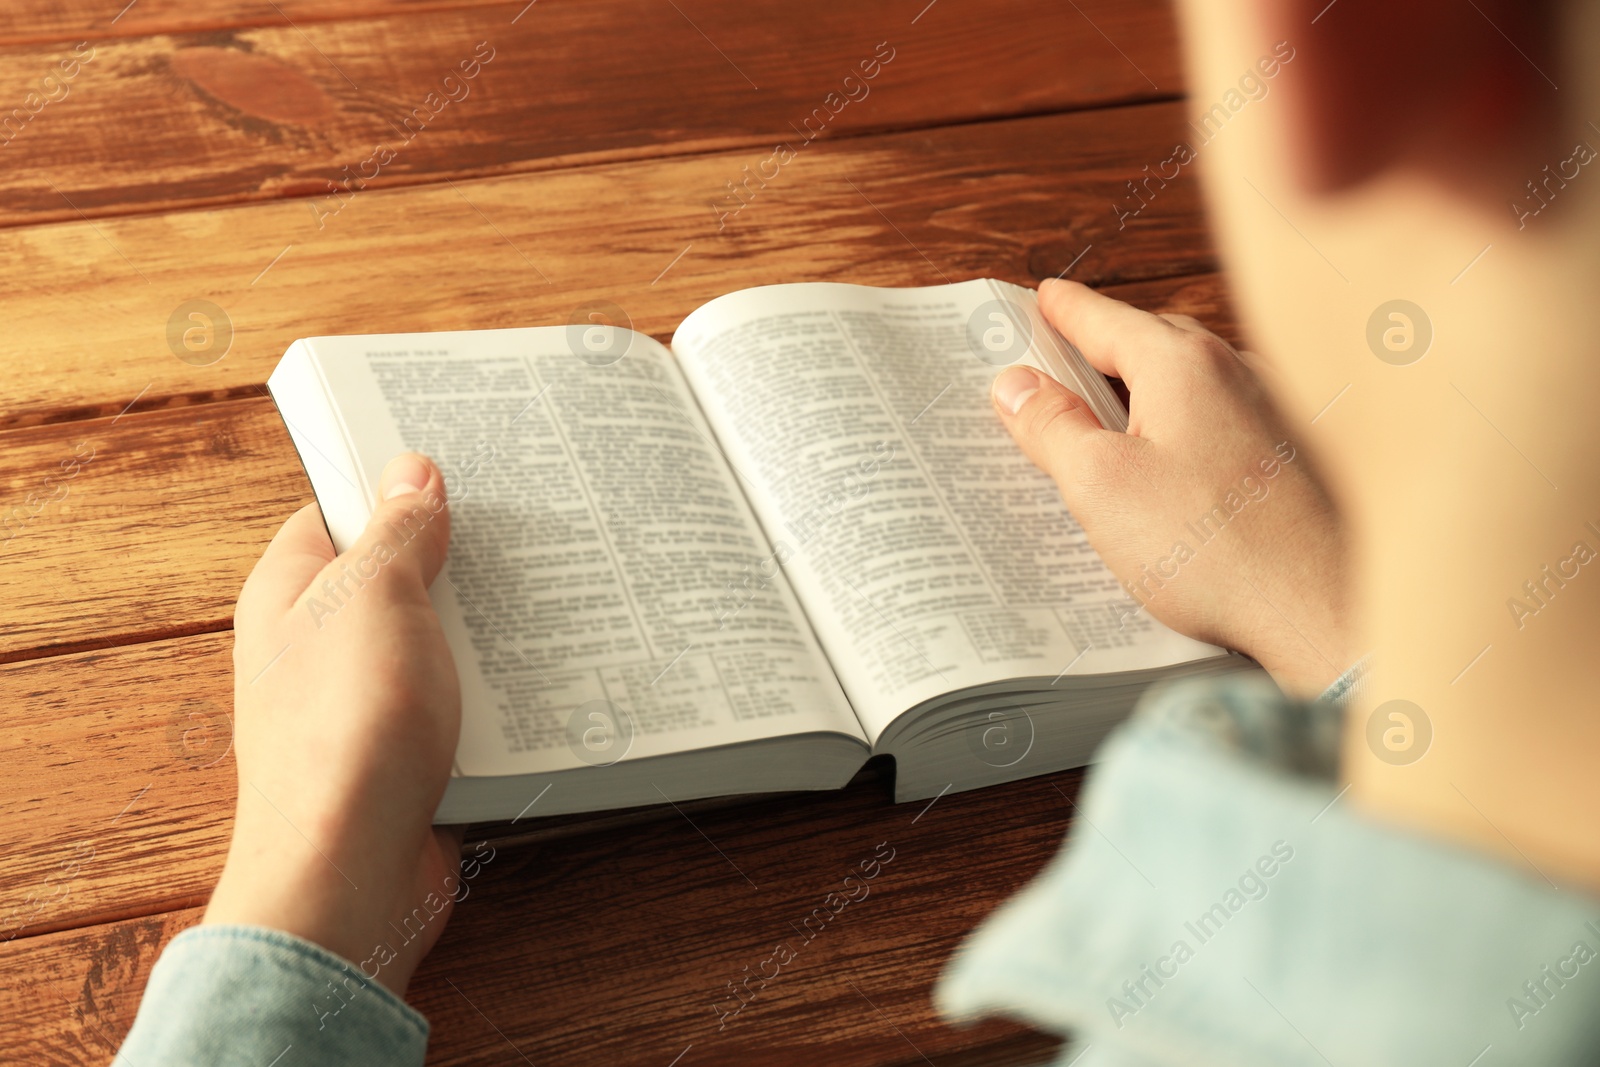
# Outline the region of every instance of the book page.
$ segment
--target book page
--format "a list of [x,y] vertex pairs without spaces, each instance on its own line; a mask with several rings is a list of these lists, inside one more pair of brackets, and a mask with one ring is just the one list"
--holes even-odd
[[[458,662],[465,708],[456,769],[469,776],[533,773],[810,731],[863,735],[782,574],[768,562],[772,553],[670,354],[650,338],[630,332],[601,359],[577,357],[563,328],[313,339],[308,344],[343,428],[370,514],[381,467],[405,448],[430,454],[444,469],[451,503],[452,539],[448,563],[431,591]],[[725,600],[726,583],[748,577],[736,605]]]
[[1063,505],[1053,483],[1022,455],[992,410],[987,391],[1000,366],[1017,360],[1051,368],[1102,407],[1108,425],[1125,416],[1106,383],[1044,325],[1031,290],[980,280],[950,286],[896,290],[832,284],[773,286],[731,294],[705,305],[686,320],[674,338],[675,352],[733,463],[758,490],[750,498],[861,720],[874,740],[894,717],[921,702],[968,686],[1162,666],[1219,652],[1178,635],[1138,611]]

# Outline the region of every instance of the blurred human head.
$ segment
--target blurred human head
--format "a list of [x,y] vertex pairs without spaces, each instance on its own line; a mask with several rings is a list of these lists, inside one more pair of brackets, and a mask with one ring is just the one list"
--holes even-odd
[[[1338,491],[1365,528],[1392,523],[1391,501],[1409,499],[1419,478],[1439,485],[1439,469],[1474,467],[1474,494],[1502,471],[1515,498],[1544,481],[1505,441],[1558,466],[1583,423],[1597,379],[1586,339],[1594,337],[1600,167],[1584,163],[1587,146],[1600,147],[1599,13],[1583,4],[1478,0],[1181,0],[1192,117],[1214,116],[1197,153],[1215,231],[1249,342],[1276,363],[1279,398],[1309,438],[1322,443]],[[1274,55],[1291,55],[1270,80],[1270,91],[1211,132],[1221,102],[1240,99],[1240,78]],[[1389,327],[1409,320],[1426,342],[1410,352],[1374,351],[1373,338],[1404,339]],[[1550,420],[1552,393],[1571,398],[1584,393],[1568,420]],[[1379,309],[1406,300],[1424,315],[1397,321]]]
[[[1600,746],[1600,721],[1586,711],[1600,682],[1600,583],[1569,582],[1556,607],[1519,632],[1506,602],[1600,520],[1600,83],[1600,4],[1526,0],[1179,0],[1192,116],[1206,115],[1261,56],[1293,50],[1265,98],[1237,111],[1197,152],[1214,231],[1249,344],[1270,361],[1269,383],[1301,437],[1312,444],[1352,525],[1364,637],[1379,657],[1367,703],[1402,697],[1428,709],[1436,727],[1434,750],[1413,766],[1354,768],[1392,790],[1429,788],[1424,803],[1463,807],[1452,782],[1476,782],[1485,810],[1523,795],[1554,808],[1562,779],[1536,770]],[[1520,777],[1490,745],[1471,746],[1472,734],[1524,737]],[[1530,839],[1561,828],[1548,820],[1525,827]],[[1346,756],[1365,758],[1358,740]]]

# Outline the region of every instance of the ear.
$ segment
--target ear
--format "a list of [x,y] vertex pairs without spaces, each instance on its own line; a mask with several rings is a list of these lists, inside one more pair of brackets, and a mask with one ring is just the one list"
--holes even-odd
[[1295,143],[1290,146],[1303,185],[1316,192],[1333,192],[1359,183],[1390,167],[1421,169],[1450,183],[1510,196],[1545,163],[1570,154],[1571,145],[1557,155],[1562,72],[1556,62],[1557,3],[1542,0],[1257,0],[1274,40],[1287,40],[1297,53],[1283,80]]

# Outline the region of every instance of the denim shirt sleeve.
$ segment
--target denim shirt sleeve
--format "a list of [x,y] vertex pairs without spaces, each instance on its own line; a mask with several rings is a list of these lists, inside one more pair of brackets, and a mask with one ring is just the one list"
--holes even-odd
[[426,1019],[379,983],[365,978],[354,965],[317,945],[284,932],[260,927],[216,925],[190,928],[172,940],[154,966],[134,1024],[113,1063],[114,1067],[191,1067],[267,1067],[274,1064],[315,1064],[321,1067],[421,1067],[430,1033]]
[[1590,1065],[1600,1063],[1600,899],[1549,883],[1538,871],[1375,820],[1343,799],[1337,756],[1345,711],[1333,702],[1292,703],[1266,680],[1235,678],[1156,690],[1103,747],[1067,843],[1042,874],[988,918],[951,961],[935,992],[940,1010],[957,1021],[1002,1013],[1077,1042],[1059,1060],[1080,1067],[1170,1067],[1195,1064],[1408,1067],[1415,1065]]

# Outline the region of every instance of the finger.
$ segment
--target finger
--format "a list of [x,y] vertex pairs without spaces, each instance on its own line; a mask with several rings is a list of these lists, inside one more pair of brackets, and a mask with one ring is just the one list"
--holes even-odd
[[239,619],[251,620],[259,613],[283,614],[288,611],[316,576],[336,555],[317,503],[311,503],[300,509],[280,527],[247,578],[236,606],[236,626]]
[[1003,422],[1025,454],[1064,489],[1075,483],[1074,472],[1080,468],[1086,456],[1100,448],[1110,447],[1109,432],[1105,430],[1084,400],[1048,375],[1021,364],[1006,369],[993,383],[992,400]]
[[1199,320],[1190,315],[1178,313],[1160,313],[1156,316],[1186,332],[1211,335],[1211,331],[1204,326]]
[[1091,365],[1103,373],[1122,379],[1136,390],[1138,379],[1158,367],[1159,353],[1164,352],[1174,336],[1182,336],[1184,331],[1159,317],[1099,293],[1079,283],[1047,278],[1039,287],[1039,305],[1045,318],[1081,351]]
[[1229,342],[1208,328],[1196,318],[1185,314],[1162,313],[1157,316],[1186,333],[1200,337],[1219,345],[1242,363],[1252,364],[1252,354],[1242,352]]
[[380,478],[380,501],[365,530],[340,561],[365,579],[381,572],[406,586],[415,586],[415,591],[423,594],[442,568],[449,544],[450,516],[442,473],[432,461],[418,453],[403,453],[389,462]]

